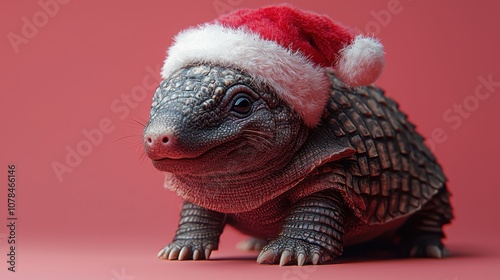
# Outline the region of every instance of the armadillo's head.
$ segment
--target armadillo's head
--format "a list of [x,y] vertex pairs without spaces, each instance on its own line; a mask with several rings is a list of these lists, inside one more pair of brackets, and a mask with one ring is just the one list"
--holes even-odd
[[236,69],[213,66],[198,65],[182,68],[161,83],[154,96],[149,121],[143,133],[144,146],[147,154],[157,169],[174,174],[188,174],[196,176],[213,175],[246,176],[252,177],[283,167],[307,139],[308,129],[297,113],[278,98],[271,88],[257,82],[248,75]]

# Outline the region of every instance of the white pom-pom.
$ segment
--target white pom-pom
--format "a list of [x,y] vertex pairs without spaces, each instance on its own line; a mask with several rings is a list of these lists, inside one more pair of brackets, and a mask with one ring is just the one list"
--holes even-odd
[[339,59],[337,63],[336,69],[340,79],[346,84],[350,86],[360,86],[372,84],[380,75],[384,66],[384,49],[382,44],[377,39],[358,35],[351,44],[341,50]]

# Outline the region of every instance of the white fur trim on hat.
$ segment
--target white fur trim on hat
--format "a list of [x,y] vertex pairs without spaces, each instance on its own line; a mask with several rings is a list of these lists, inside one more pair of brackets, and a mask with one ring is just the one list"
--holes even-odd
[[263,82],[275,90],[279,97],[283,100],[293,109],[300,114],[306,124],[314,127],[320,120],[324,107],[329,96],[329,82],[324,69],[316,65],[300,53],[288,50],[273,41],[263,39],[258,35],[243,28],[233,29],[216,23],[203,25],[183,31],[176,36],[174,44],[170,47],[161,74],[164,79],[168,78],[173,72],[185,66],[197,63],[234,67],[243,70],[258,81]]
[[351,86],[367,85],[373,83],[380,75],[384,66],[384,49],[382,44],[376,39],[368,37],[363,37],[362,35],[358,35],[353,42],[341,50],[339,59],[336,66],[337,73],[343,82]]

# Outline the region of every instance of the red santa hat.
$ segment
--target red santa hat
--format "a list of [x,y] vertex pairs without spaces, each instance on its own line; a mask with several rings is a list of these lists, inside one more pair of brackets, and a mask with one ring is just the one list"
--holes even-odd
[[319,122],[330,92],[329,88],[330,84],[325,72],[325,68],[333,68],[340,79],[348,86],[358,86],[372,84],[381,73],[384,63],[384,49],[378,40],[360,35],[354,36],[347,28],[335,23],[328,17],[307,12],[286,6],[272,6],[254,10],[242,9],[221,17],[212,22],[182,31],[175,37],[175,41],[169,49],[162,71],[162,77],[167,78],[175,71],[182,67],[198,63],[234,67],[244,71],[260,82],[264,82],[275,90],[278,96],[299,113],[307,125],[314,126]]

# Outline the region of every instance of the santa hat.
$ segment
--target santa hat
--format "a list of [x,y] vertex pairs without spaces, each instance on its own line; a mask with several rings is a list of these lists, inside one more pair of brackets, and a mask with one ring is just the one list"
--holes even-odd
[[175,71],[183,67],[199,63],[233,67],[244,71],[260,82],[264,82],[275,90],[277,95],[300,114],[306,124],[314,127],[319,121],[330,92],[329,88],[330,84],[325,72],[326,68],[332,67],[339,78],[348,86],[358,86],[372,84],[381,73],[384,63],[384,55],[383,46],[375,39],[359,35],[355,36],[346,28],[324,16],[302,11],[288,6],[272,6],[254,10],[242,9],[221,17],[212,22],[182,31],[175,37],[175,41],[169,49],[162,71],[162,76],[165,80]]

